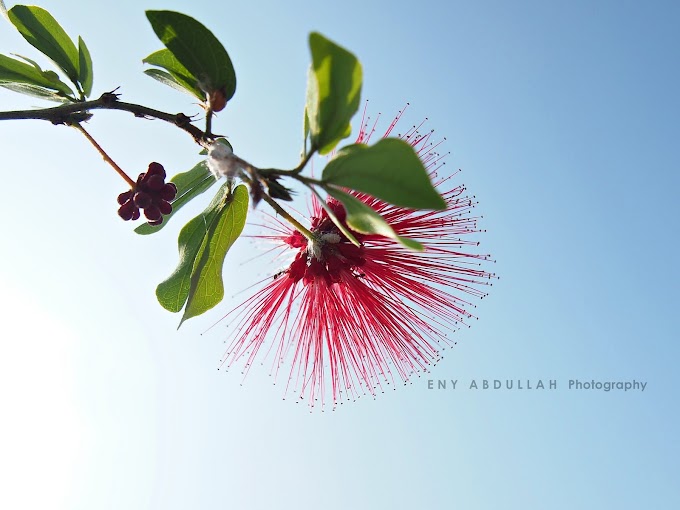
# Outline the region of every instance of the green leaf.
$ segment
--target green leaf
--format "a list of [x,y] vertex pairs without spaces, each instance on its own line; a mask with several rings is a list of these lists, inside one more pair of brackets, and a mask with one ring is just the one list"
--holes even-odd
[[194,218],[182,228],[178,238],[179,264],[170,277],[157,286],[156,293],[159,303],[166,309],[172,312],[178,312],[182,309],[188,298],[191,282],[191,278],[197,257],[204,242],[210,226],[216,217],[226,197],[229,183],[225,183],[220,189],[206,209],[198,216]]
[[304,158],[308,155],[307,148],[307,142],[310,130],[309,119],[306,107],[304,112],[303,127],[303,143],[302,158]]
[[173,73],[195,81],[196,79],[175,57],[171,51],[166,48],[166,49],[157,50],[142,60],[143,63],[160,67]]
[[204,94],[201,90],[191,88],[188,84],[171,73],[158,69],[148,69],[144,70],[144,74],[153,78],[159,82],[169,86],[181,92],[188,93],[192,96],[197,98],[202,101],[205,101]]
[[0,86],[7,89],[30,96],[42,99],[61,103],[70,102],[69,99],[57,93],[53,90],[30,84],[24,83],[4,83],[0,81]]
[[178,174],[171,178],[169,182],[175,183],[177,190],[177,194],[175,199],[172,203],[173,211],[168,215],[164,216],[164,220],[159,226],[152,226],[147,223],[138,226],[134,231],[141,235],[147,235],[155,233],[159,231],[166,226],[171,217],[185,205],[194,198],[203,193],[213,186],[217,181],[208,169],[205,160],[196,165],[189,171]]
[[40,66],[34,61],[26,57],[16,54],[11,54],[17,57],[32,65],[35,69],[39,73],[52,84],[52,88],[61,92],[65,94],[73,96],[74,94],[70,86],[63,82],[62,82],[57,73],[51,70],[42,70]]
[[246,220],[248,208],[248,190],[246,186],[241,185],[236,187],[231,198],[220,211],[218,217],[211,225],[202,250],[198,258],[191,279],[191,285],[186,307],[180,325],[186,320],[201,314],[217,305],[224,297],[224,287],[222,275],[224,262],[227,252],[242,233]]
[[192,76],[197,79],[201,89],[208,93],[222,89],[227,100],[234,96],[236,85],[236,77],[231,60],[226,50],[215,36],[204,26],[193,18],[177,12],[169,11],[151,11],[146,11],[147,18],[150,22],[155,33],[182,66],[186,68]]
[[364,144],[355,144],[342,148],[325,168],[321,179],[326,183],[366,193],[389,203],[402,207],[417,209],[446,209],[446,203],[433,186],[426,170],[415,150],[405,141],[395,138],[386,138],[370,147]]
[[85,97],[89,97],[91,93],[93,84],[93,66],[90,53],[83,39],[79,36],[78,41],[79,69],[79,76],[78,81],[82,86]]
[[424,249],[421,244],[413,240],[397,235],[390,225],[373,209],[358,199],[351,195],[335,188],[327,187],[325,189],[329,195],[340,201],[344,206],[347,214],[346,219],[348,226],[357,232],[367,234],[376,234],[391,238],[396,240],[405,246],[414,250],[422,251]]
[[307,92],[306,109],[313,148],[324,154],[331,152],[338,142],[351,134],[350,122],[359,107],[362,82],[362,66],[353,54],[315,32],[310,34],[309,43],[312,56],[312,64],[309,75]]
[[28,42],[56,63],[64,72],[72,82],[77,83],[79,79],[79,53],[75,45],[63,29],[47,10],[34,6],[16,5],[8,11],[10,20]]
[[55,72],[49,71],[43,71],[36,63],[29,59],[23,57],[19,57],[29,62],[29,64],[0,54],[0,83],[4,86],[11,84],[25,84],[29,85],[33,88],[40,88],[49,89],[53,91],[60,92],[65,95],[73,95],[73,91],[66,84],[60,81]]
[[151,54],[144,59],[143,62],[164,69],[168,73],[155,69],[144,70],[146,74],[163,83],[183,92],[188,93],[193,96],[204,102],[207,98],[206,93],[198,86],[198,81],[174,56],[168,49],[162,49]]

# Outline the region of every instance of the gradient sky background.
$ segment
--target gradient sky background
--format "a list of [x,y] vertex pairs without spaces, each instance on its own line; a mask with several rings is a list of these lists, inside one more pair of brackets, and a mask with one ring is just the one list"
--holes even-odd
[[[144,17],[143,8],[178,10],[195,17],[212,29],[230,52],[238,77],[237,94],[214,128],[228,134],[238,154],[260,166],[293,167],[297,161],[308,62],[307,33],[316,29],[358,54],[365,67],[364,95],[371,111],[387,120],[409,100],[409,124],[429,116],[429,126],[448,139],[449,164],[481,202],[484,249],[494,255],[500,280],[476,310],[481,320],[458,335],[458,344],[431,373],[433,379],[487,379],[558,380],[556,391],[428,391],[426,377],[374,399],[364,398],[333,413],[309,413],[305,405],[283,400],[264,370],[253,370],[243,386],[239,374],[217,372],[225,335],[220,326],[200,335],[239,300],[231,299],[175,332],[178,320],[155,302],[154,288],[176,265],[176,236],[184,222],[174,221],[161,235],[139,238],[117,217],[115,199],[125,186],[76,131],[35,121],[0,122],[3,186],[0,315],[0,508],[137,509],[231,508],[236,509],[597,509],[680,508],[678,425],[678,258],[680,159],[678,155],[680,6],[677,2],[430,2],[213,2],[85,2],[40,0],[72,36],[83,35],[95,60],[95,95],[119,87],[124,99],[173,112],[198,113],[190,99],[143,76],[141,59],[161,46]],[[98,112],[88,127],[116,161],[134,176],[155,159],[174,174],[200,161],[190,137],[174,128],[119,112]],[[226,276],[233,293],[280,269],[265,259],[241,266],[258,248],[243,238],[229,255]],[[647,381],[645,392],[569,391],[568,380]],[[4,20],[0,20],[0,53],[17,52],[46,63]],[[40,106],[40,101],[1,91],[0,110]],[[181,215],[186,221],[205,206],[207,196]]]

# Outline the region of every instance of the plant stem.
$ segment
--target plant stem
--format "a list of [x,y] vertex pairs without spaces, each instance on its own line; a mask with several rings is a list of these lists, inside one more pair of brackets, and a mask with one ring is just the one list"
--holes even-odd
[[72,126],[76,129],[80,131],[97,150],[103,158],[109,165],[113,167],[116,172],[134,189],[136,184],[111,158],[86,130],[78,123],[74,123]]
[[213,111],[209,105],[206,111],[206,124],[205,133],[206,137],[211,135],[212,123]]
[[326,201],[314,187],[309,184],[305,183],[310,190],[316,195],[322,207],[326,212],[331,220],[338,228],[347,238],[351,243],[360,248],[361,244],[354,236],[342,223],[337,217],[331,208],[328,206]]
[[316,185],[323,186],[326,184],[323,182],[313,178],[307,177],[300,175],[290,175],[293,179],[297,180],[303,184],[308,186],[312,185]]
[[298,166],[293,169],[289,170],[284,170],[273,168],[262,169],[258,169],[259,173],[265,176],[271,174],[282,175],[294,177],[302,182],[306,179],[309,179],[298,175],[304,168],[313,156],[314,151],[310,151],[303,159]]
[[[327,210],[331,218],[338,227],[353,244],[360,246],[360,244],[349,231],[345,228],[326,204],[324,200],[313,187],[312,184],[322,184],[321,182],[311,178],[306,178],[302,176],[283,171],[279,171],[275,169],[267,169],[265,173],[289,175],[302,182],[312,190],[319,198],[322,204]],[[313,233],[302,225],[286,211],[273,199],[265,193],[262,198],[264,200],[308,239],[309,241],[314,242],[317,240]],[[257,168],[234,154],[230,154],[230,158],[241,166],[249,171],[250,178],[255,180],[264,173],[263,170]],[[300,169],[304,167],[304,161],[300,164]],[[306,162],[310,159],[306,157]]]
[[313,242],[317,241],[317,239],[312,232],[305,227],[294,218],[278,204],[275,200],[268,196],[269,195],[264,194],[262,198],[267,203],[280,215],[295,227],[299,231],[310,241]]
[[315,152],[315,150],[310,150],[310,152],[305,155],[305,156],[300,163],[296,168],[292,170],[292,174],[296,174],[300,173],[311,159],[313,156]]

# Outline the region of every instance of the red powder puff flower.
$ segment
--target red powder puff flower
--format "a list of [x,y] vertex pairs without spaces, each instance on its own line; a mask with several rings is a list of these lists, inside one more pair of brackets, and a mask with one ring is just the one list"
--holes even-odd
[[[469,253],[466,249],[479,244],[464,237],[477,232],[477,218],[471,215],[475,203],[463,186],[450,187],[451,176],[442,180],[437,177],[442,157],[430,142],[431,133],[422,136],[415,127],[399,137],[409,142],[416,149],[448,206],[446,211],[425,211],[400,208],[361,193],[351,193],[384,217],[398,235],[419,240],[425,247],[424,252],[415,252],[386,237],[353,233],[362,246],[355,246],[342,234],[316,199],[312,201],[310,229],[315,241],[309,240],[286,223],[274,219],[273,233],[257,236],[274,242],[283,251],[293,256],[292,262],[253,296],[228,314],[235,325],[228,340],[229,347],[221,363],[231,365],[244,362],[246,374],[267,343],[267,355],[273,356],[273,375],[277,375],[281,366],[290,365],[285,391],[322,408],[330,396],[333,406],[368,393],[372,395],[400,381],[406,383],[413,375],[429,370],[440,358],[440,351],[453,344],[448,335],[472,319],[470,297],[483,297],[487,294],[481,290],[495,276],[479,267],[490,256]],[[329,198],[327,205],[343,223],[346,212],[338,201]],[[357,143],[367,143],[376,126],[369,133],[363,121]],[[389,135],[401,115],[401,111],[385,135]]]

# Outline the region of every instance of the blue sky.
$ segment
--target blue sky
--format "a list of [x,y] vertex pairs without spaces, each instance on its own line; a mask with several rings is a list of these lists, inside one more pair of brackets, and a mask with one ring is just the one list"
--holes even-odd
[[[316,29],[355,52],[364,64],[364,99],[387,120],[410,101],[408,124],[424,118],[447,142],[448,162],[480,202],[484,247],[498,260],[493,269],[502,277],[476,311],[479,318],[431,373],[433,379],[459,379],[457,390],[428,390],[426,377],[374,399],[364,398],[333,413],[315,413],[282,398],[263,370],[253,371],[242,386],[238,373],[217,373],[225,330],[203,332],[239,300],[229,298],[216,310],[175,330],[179,319],[158,307],[152,291],[174,269],[179,221],[153,238],[139,238],[115,215],[115,198],[125,186],[75,131],[35,121],[0,122],[4,195],[0,204],[3,232],[0,271],[0,383],[3,507],[171,509],[216,506],[240,509],[314,509],[677,508],[680,502],[676,479],[679,466],[676,361],[678,357],[678,155],[678,61],[680,8],[676,2],[449,2],[422,6],[400,2],[277,2],[198,4],[187,2],[105,2],[41,1],[72,36],[83,35],[95,62],[95,95],[119,87],[124,99],[168,111],[198,112],[189,99],[143,76],[141,58],[160,48],[142,9],[173,9],[194,16],[212,29],[229,51],[239,79],[236,95],[214,127],[229,136],[238,154],[260,166],[292,167],[297,163],[308,62],[307,33]],[[88,128],[119,164],[134,175],[158,160],[173,174],[188,169],[200,159],[190,137],[171,127],[117,112],[98,112]],[[258,252],[254,243],[242,238],[230,253],[224,275],[234,293],[279,268],[262,263],[241,264]],[[478,391],[467,389],[471,380],[558,380],[556,391]],[[647,382],[645,392],[568,390],[569,379]],[[4,21],[0,26],[0,52],[36,56],[36,52]],[[40,101],[0,90],[0,110],[37,106]],[[182,215],[186,220],[205,206],[197,203]]]

